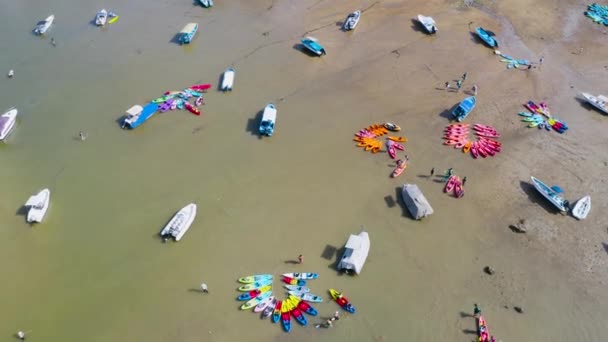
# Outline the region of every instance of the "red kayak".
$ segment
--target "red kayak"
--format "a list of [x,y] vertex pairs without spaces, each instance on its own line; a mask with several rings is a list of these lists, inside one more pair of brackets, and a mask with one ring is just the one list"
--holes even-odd
[[484,158],[485,158],[489,155],[488,154],[485,149],[481,143],[477,142],[477,150],[479,154],[480,155]]
[[205,91],[211,88],[213,86],[210,84],[199,84],[197,85],[193,85],[190,87],[189,88],[196,91]]
[[301,280],[289,277],[283,277],[282,280],[285,283],[289,285],[305,286],[306,285],[306,281],[305,280]]
[[193,106],[188,102],[185,102],[184,105],[185,106],[187,110],[196,115],[200,115],[201,113],[199,109]]

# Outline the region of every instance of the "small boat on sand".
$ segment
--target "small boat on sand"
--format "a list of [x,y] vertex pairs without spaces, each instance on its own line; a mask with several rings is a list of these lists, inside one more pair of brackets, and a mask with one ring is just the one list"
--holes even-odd
[[481,27],[477,27],[476,30],[478,37],[490,47],[493,48],[498,48],[498,41],[492,36],[494,35],[485,30]]
[[301,42],[304,47],[318,56],[321,56],[326,54],[326,52],[323,46],[319,44],[317,40],[313,37],[307,36],[301,40]]
[[532,182],[537,191],[538,191],[548,200],[556,207],[562,212],[566,212],[569,208],[569,202],[562,197],[561,193],[564,192],[560,188],[556,186],[550,187],[535,177],[531,177]]
[[38,35],[42,35],[46,33],[51,26],[55,18],[54,15],[51,15],[48,17],[43,21],[39,22],[36,26],[34,30],[34,33]]
[[351,30],[355,29],[359,21],[361,16],[361,10],[357,10],[347,15],[342,27],[345,31]]
[[608,97],[601,95],[594,96],[590,94],[582,92],[581,94],[586,101],[605,114],[608,114]]
[[259,128],[259,133],[269,137],[273,135],[276,121],[277,110],[274,104],[270,103],[265,106]]
[[127,126],[132,129],[133,129],[139,126],[151,117],[157,112],[159,108],[159,104],[152,102],[143,107],[139,105],[135,105],[126,111],[126,117],[123,122],[122,128]]
[[106,9],[103,9],[96,14],[95,22],[97,26],[103,26],[106,24],[108,17],[108,13]]
[[9,135],[13,128],[16,122],[16,118],[18,114],[18,110],[16,108],[12,108],[0,116],[0,141],[2,141]]
[[221,91],[232,91],[234,80],[235,72],[234,68],[230,67],[225,71],[222,78]]
[[460,122],[466,118],[473,109],[474,108],[476,103],[476,99],[475,96],[471,96],[466,98],[452,111],[452,115]]
[[591,208],[591,197],[588,195],[584,197],[577,201],[572,210],[572,215],[576,218],[580,220],[582,220],[586,218]]
[[179,43],[182,44],[189,44],[192,40],[196,33],[198,28],[198,24],[196,23],[189,23],[180,31],[179,36]]
[[190,203],[176,213],[173,217],[161,231],[160,234],[163,238],[173,237],[176,242],[180,240],[190,227],[194,220],[196,216],[197,211],[197,207],[195,203]]
[[433,18],[431,17],[424,16],[419,14],[417,18],[420,23],[429,34],[434,34],[438,31],[437,30],[436,24]]
[[27,223],[40,223],[43,219],[48,209],[50,201],[50,189],[43,189],[38,193],[30,197],[26,202],[24,206],[29,208],[27,215]]
[[355,308],[344,295],[340,292],[334,289],[329,289],[329,291],[331,296],[342,308],[350,313],[355,313]]

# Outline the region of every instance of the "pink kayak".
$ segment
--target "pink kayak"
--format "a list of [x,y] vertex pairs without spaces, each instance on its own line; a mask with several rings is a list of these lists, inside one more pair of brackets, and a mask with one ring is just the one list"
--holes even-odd
[[457,176],[453,175],[448,179],[448,180],[444,189],[444,192],[448,193],[452,191],[453,191],[455,184],[456,186]]
[[464,189],[462,185],[462,183],[460,179],[458,179],[454,187],[454,194],[456,198],[461,198],[464,194]]
[[478,153],[477,146],[477,142],[473,142],[471,146],[470,151],[471,154],[474,159],[477,159],[479,154]]
[[397,158],[396,157],[396,152],[395,148],[392,143],[387,143],[387,149],[389,156],[393,159]]
[[210,84],[199,84],[197,85],[193,85],[189,87],[191,89],[197,91],[205,91],[211,88],[213,86]]

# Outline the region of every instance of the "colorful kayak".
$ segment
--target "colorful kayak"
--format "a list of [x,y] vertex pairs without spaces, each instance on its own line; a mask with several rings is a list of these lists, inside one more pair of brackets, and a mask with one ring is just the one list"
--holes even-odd
[[456,198],[461,198],[463,195],[464,197],[464,189],[462,183],[462,182],[458,176],[457,179],[456,183],[454,187],[454,194]]
[[388,139],[395,142],[407,142],[407,138],[398,136],[387,136],[387,140]]
[[193,106],[188,102],[185,102],[184,105],[187,110],[196,115],[200,115],[201,113],[199,109]]
[[477,324],[478,340],[480,342],[489,342],[490,340],[489,330],[488,329],[487,324],[483,316],[479,316],[477,320]]
[[264,310],[268,307],[274,308],[275,300],[274,296],[270,296],[260,303],[254,307],[254,308],[253,312],[258,313],[258,312],[262,312]]
[[202,92],[207,90],[211,88],[212,86],[212,84],[196,84],[198,85],[193,85],[188,88],[191,89],[195,91]]
[[407,163],[405,162],[403,162],[397,166],[393,171],[391,175],[394,179],[395,178],[399,176],[404,172],[407,167]]
[[285,277],[287,277],[297,279],[305,279],[303,280],[310,279],[316,279],[318,278],[318,274],[316,273],[284,273],[286,274],[281,274]]
[[345,310],[351,313],[355,313],[355,307],[351,304],[350,304],[348,299],[341,293],[334,289],[329,289],[330,294],[335,301]]
[[449,178],[444,189],[444,192],[449,193],[453,191],[455,184],[456,186],[457,176],[455,175],[453,175],[449,177]]
[[477,150],[477,142],[473,142],[470,149],[471,154],[474,159],[477,159],[479,154]]
[[472,143],[471,142],[467,142],[463,148],[463,153],[468,153],[470,151]]
[[395,159],[396,157],[396,150],[394,145],[392,141],[388,140],[386,145],[387,147],[387,151],[390,157],[390,158]]
[[251,299],[255,298],[261,294],[270,290],[271,290],[272,286],[271,285],[267,285],[258,289],[252,290],[237,297],[237,300],[242,301],[250,300]]
[[281,316],[282,308],[282,301],[278,299],[275,305],[274,310],[272,314],[272,318],[271,319],[272,323],[277,323],[279,320]]
[[297,307],[293,307],[293,308],[291,311],[291,313],[298,323],[302,325],[302,326],[306,326],[307,325],[307,321],[305,317],[302,313]]
[[257,281],[268,280],[272,280],[273,278],[274,277],[270,274],[261,274],[257,275],[253,275],[240,278],[237,280],[241,283],[248,284],[253,283]]
[[318,312],[314,308],[304,301],[300,301],[299,303],[298,301],[298,308],[302,311],[312,316],[317,316]]
[[303,300],[310,302],[314,302],[319,303],[323,301],[323,299],[319,296],[309,293],[300,292],[294,291],[288,291],[288,293]]
[[384,123],[384,127],[390,131],[397,132],[401,130],[401,128],[397,125],[393,123],[387,122],[388,123]]
[[162,103],[174,97],[174,95],[165,95],[163,96],[158,98],[151,101],[152,102],[157,104]]
[[[261,319],[264,319],[272,315],[274,311],[277,304],[277,300],[275,299],[274,298],[270,305],[266,306],[266,308],[262,311],[261,315]],[[255,312],[255,309],[254,310]]]
[[292,291],[303,292],[303,293],[307,292],[311,292],[309,288],[305,286],[289,285],[284,285],[285,288]]
[[272,278],[268,279],[264,279],[257,281],[254,283],[250,283],[242,286],[238,288],[238,291],[245,292],[258,289],[268,285],[272,285]]
[[289,277],[283,277],[282,280],[285,283],[289,285],[293,285],[304,286],[306,285],[306,281]]
[[289,313],[289,311],[291,308],[288,301],[283,301],[283,304],[281,308],[281,321],[283,328],[286,332],[290,332],[291,328],[291,317]]
[[241,306],[241,310],[246,310],[250,309],[254,307],[263,301],[267,298],[271,296],[272,292],[273,291],[267,291],[256,297],[248,301]]

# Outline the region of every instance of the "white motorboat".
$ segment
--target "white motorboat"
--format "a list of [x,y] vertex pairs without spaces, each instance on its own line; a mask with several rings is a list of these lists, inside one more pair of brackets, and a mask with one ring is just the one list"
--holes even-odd
[[582,220],[586,218],[591,208],[591,197],[588,195],[584,197],[577,201],[572,210],[572,215],[576,218],[580,220]]
[[12,108],[0,116],[0,141],[2,141],[9,135],[13,128],[16,122],[16,118],[18,114],[18,110],[16,108]]
[[103,9],[96,14],[95,22],[97,26],[103,26],[106,24],[108,17],[108,13],[106,9]]
[[418,15],[418,20],[429,34],[433,34],[437,32],[437,29],[436,24],[433,18],[421,15]]
[[32,223],[36,222],[40,223],[43,219],[48,209],[50,201],[50,191],[48,188],[42,190],[37,194],[32,196],[26,201],[25,206],[29,208],[27,215],[27,222]]
[[581,94],[585,99],[585,100],[605,114],[608,114],[608,97],[601,95],[594,96],[590,94],[586,93],[581,93]]
[[235,72],[234,68],[230,67],[224,72],[222,80],[221,89],[223,91],[232,91],[234,80]]
[[564,199],[561,195],[563,191],[557,186],[550,187],[535,177],[531,177],[532,182],[537,191],[538,191],[548,200],[556,207],[561,211],[565,212],[569,209],[569,205],[568,201]]
[[347,15],[342,27],[345,30],[354,30],[357,25],[359,21],[361,16],[361,10],[357,10]]
[[55,18],[54,15],[51,15],[48,17],[43,21],[38,23],[34,30],[34,34],[41,35],[46,33],[52,24]]
[[274,104],[270,103],[264,109],[262,117],[259,128],[259,134],[267,136],[272,136],[274,132],[277,110]]
[[161,237],[166,238],[172,236],[176,242],[180,240],[190,227],[194,220],[196,216],[197,211],[197,207],[195,203],[190,203],[176,213],[173,217],[162,230],[160,233]]

